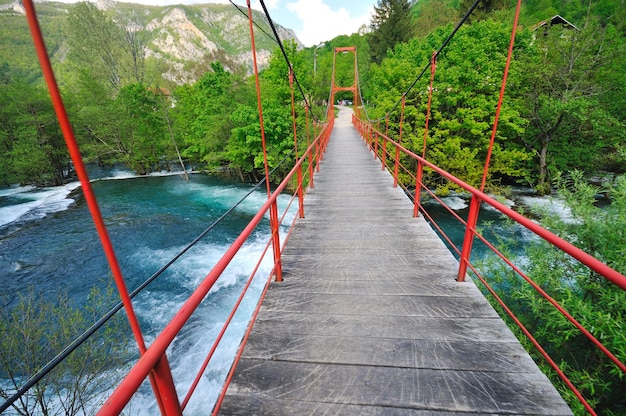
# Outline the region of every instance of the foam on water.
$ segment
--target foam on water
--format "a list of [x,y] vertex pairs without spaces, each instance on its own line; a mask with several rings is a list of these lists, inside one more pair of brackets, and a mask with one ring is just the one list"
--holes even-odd
[[531,209],[532,212],[540,215],[547,212],[547,213],[556,215],[561,218],[565,222],[573,223],[576,221],[572,214],[571,210],[564,201],[548,196],[520,196],[520,200],[522,204]]
[[[185,395],[198,370],[198,366],[203,362],[229,314],[265,247],[270,234],[262,234],[245,244],[210,290],[208,295],[169,349],[168,355],[180,396]],[[188,297],[205,278],[207,274],[228,248],[227,244],[221,245],[199,244],[171,267],[163,281],[143,293],[136,309],[142,320],[147,321],[152,333],[159,332],[171,319]],[[185,411],[189,415],[204,415],[213,406],[229,370],[263,286],[272,266],[271,253],[266,253],[260,268],[257,272],[246,296],[215,353],[198,387],[198,394],[194,395]],[[162,259],[173,257],[182,247],[152,250],[144,246],[133,255],[146,266],[159,267]],[[131,409],[141,409],[139,415],[149,415],[159,413],[152,392],[148,389],[140,391],[133,399]]]
[[[63,186],[38,188],[33,186],[12,186],[0,190],[0,227],[19,220],[29,220],[42,218],[50,214],[68,209],[76,201],[69,197],[70,193],[81,186],[79,182],[72,182]],[[147,177],[137,175],[132,172],[119,167],[115,167],[102,175],[95,174],[93,180],[121,180]],[[163,171],[153,173],[148,176],[157,177],[174,176],[182,174],[182,172],[175,172]]]
[[[77,181],[64,186],[44,188],[25,187],[4,189],[0,194],[0,199],[5,198],[6,202],[1,204],[0,209],[0,226],[6,225],[21,219],[35,219],[42,218],[49,214],[65,210],[75,201],[67,196],[80,185]],[[11,201],[6,201],[10,197]]]
[[455,210],[460,210],[464,209],[468,207],[467,201],[457,196],[449,196],[451,197],[447,197],[441,198],[442,200],[450,209]]

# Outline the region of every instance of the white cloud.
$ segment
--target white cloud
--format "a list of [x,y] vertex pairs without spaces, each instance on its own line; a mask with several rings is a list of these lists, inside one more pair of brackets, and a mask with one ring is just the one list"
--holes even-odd
[[[264,3],[268,10],[273,10],[277,9],[278,5],[278,3],[282,0],[265,0]],[[252,1],[251,2],[251,7],[254,9],[262,11],[263,10],[259,0],[254,0]],[[245,2],[242,3],[245,5]]]
[[300,0],[286,4],[287,9],[294,12],[303,23],[301,29],[296,29],[295,31],[298,38],[302,43],[309,47],[343,34],[349,34],[357,32],[360,27],[364,24],[368,24],[370,19],[370,12],[360,16],[352,16],[343,6],[337,10],[333,10],[321,0]]

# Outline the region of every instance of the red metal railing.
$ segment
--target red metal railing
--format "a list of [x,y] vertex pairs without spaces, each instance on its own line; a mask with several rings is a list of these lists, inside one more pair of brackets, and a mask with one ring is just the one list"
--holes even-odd
[[[623,290],[626,290],[626,277],[610,267],[503,204],[429,162],[425,158],[414,153],[376,128],[370,123],[353,117],[353,124],[376,157],[381,160],[383,169],[387,169],[394,177],[394,184],[399,184],[414,199],[416,216],[421,212],[457,254],[460,260],[459,274],[457,280],[462,281],[465,277],[465,270],[468,266],[544,358],[585,407],[590,414],[596,414],[582,395],[556,363],[492,288],[487,279],[471,262],[471,242],[475,237],[480,240],[516,273],[536,290],[538,294],[556,309],[616,366],[622,372],[626,375],[626,365],[587,329],[525,273],[494,246],[476,229],[476,225],[480,205],[485,202],[499,212],[586,266]],[[470,208],[467,221],[463,219],[430,189],[426,185],[422,180],[421,169],[428,168],[443,180],[451,182],[471,196]],[[422,192],[435,200],[466,228],[466,237],[460,250],[454,244],[421,203]],[[416,174],[402,163],[400,155],[417,164],[418,169]],[[409,178],[408,183],[400,181],[400,172]]]
[[[274,266],[268,277],[259,306],[273,274],[280,278],[281,244],[278,231],[294,201],[298,201],[298,211],[282,244],[286,243],[297,218],[304,216],[304,187],[307,182],[312,188],[314,170],[318,168],[333,126],[333,117],[313,140],[309,141],[308,109],[306,115],[307,148],[300,156],[297,141],[293,143],[296,153],[296,165],[273,192],[268,186],[268,199],[231,246],[150,346],[146,347],[134,314],[131,303],[94,196],[58,90],[37,22],[31,0],[25,0],[24,4],[44,73],[61,126],[95,223],[100,235],[131,324],[141,354],[140,358],[100,410],[100,415],[114,415],[120,413],[146,378],[150,378],[161,413],[178,416],[185,409],[226,330],[268,251],[272,246]],[[424,214],[461,259],[458,280],[464,280],[467,267],[473,272],[552,367],[585,406],[591,414],[595,412],[557,364],[500,298],[470,259],[472,241],[478,238],[579,330],[622,372],[626,374],[626,366],[567,311],[518,267],[501,253],[476,230],[476,221],[481,203],[487,204],[626,291],[626,277],[487,195],[446,172],[426,160],[425,145],[421,156],[415,154],[401,145],[405,97],[403,93],[400,127],[400,139],[396,142],[388,136],[388,114],[384,133],[370,123],[354,118],[353,123],[374,154],[394,177],[394,185],[403,186],[407,194],[412,194],[410,187],[415,186],[414,215]],[[272,218],[271,235],[246,284],[224,325],[197,371],[197,376],[184,396],[183,400],[179,400],[166,356],[166,351],[240,249],[267,214]],[[451,182],[472,196],[469,217],[464,221],[422,182],[422,171],[426,166],[443,180]],[[429,195],[445,207],[467,230],[465,240],[460,251],[421,204],[422,191]],[[277,213],[277,198],[294,183],[293,192],[289,203],[282,216]],[[408,168],[402,163],[403,157],[417,163],[417,170]],[[429,103],[434,74],[436,57],[433,53]],[[292,106],[294,137],[297,137],[295,111]],[[355,104],[360,100],[356,93],[357,80],[355,55]],[[236,365],[236,360],[224,387],[225,391]],[[400,180],[401,176],[410,178],[409,184]],[[263,113],[259,96],[259,113]],[[500,98],[504,91],[504,80]]]
[[[168,347],[179,333],[233,258],[275,203],[279,195],[283,193],[306,161],[310,158],[319,161],[320,154],[324,151],[334,123],[330,121],[298,160],[293,168],[285,178],[271,194],[268,199],[194,292],[188,299],[171,321],[145,352],[99,411],[98,415],[116,415],[121,412],[142,383],[153,370],[155,365],[165,353]],[[183,399],[181,406],[183,410],[220,341],[258,269],[274,240],[273,234],[250,275],[249,279],[209,352],[204,362],[200,367],[195,381]],[[303,188],[303,183],[299,182],[291,197],[290,201],[279,220],[282,225],[293,202],[298,199],[298,194]],[[287,235],[283,242],[283,246],[288,239],[294,224],[298,216],[294,216]],[[275,273],[276,265],[280,263],[280,258],[274,258],[274,267],[269,277]],[[267,283],[271,282],[268,277]],[[264,295],[264,290],[260,303]]]

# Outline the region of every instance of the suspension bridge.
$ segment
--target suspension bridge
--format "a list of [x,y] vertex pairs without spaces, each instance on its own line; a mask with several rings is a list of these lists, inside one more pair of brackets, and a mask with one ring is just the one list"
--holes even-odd
[[[100,415],[120,415],[144,382],[148,379],[161,415],[182,415],[193,395],[204,395],[198,386],[235,313],[265,257],[274,259],[263,293],[216,402],[207,404],[206,414],[354,414],[362,415],[447,414],[572,414],[569,407],[476,287],[480,282],[589,413],[596,414],[578,388],[497,295],[482,272],[471,262],[472,242],[479,238],[519,276],[593,345],[618,372],[626,373],[626,365],[592,333],[475,229],[481,203],[490,206],[625,291],[626,277],[506,206],[429,162],[401,145],[404,93],[400,118],[400,139],[395,140],[360,113],[356,48],[336,48],[334,53],[351,52],[355,54],[355,74],[352,86],[336,85],[333,73],[327,123],[312,126],[313,137],[303,150],[298,144],[295,118],[294,73],[290,74],[296,163],[281,183],[272,190],[267,179],[268,200],[162,330],[147,346],[135,312],[87,174],[48,58],[32,1],[23,1],[43,71],[57,115],[121,299],[120,304],[93,327],[124,308],[141,356],[99,410]],[[166,353],[226,268],[266,215],[270,217],[271,237],[223,327],[201,362],[192,385],[179,386],[173,376]],[[421,180],[424,167],[472,196],[467,220],[457,217],[467,230],[461,251],[457,249],[421,204],[422,192],[442,202]],[[72,344],[21,387],[0,408],[7,409],[76,348]],[[277,197],[294,188],[291,201],[299,210],[286,236],[279,233],[287,215],[278,211]],[[335,121],[334,94],[340,91],[351,91],[357,115],[344,107]],[[248,9],[264,156],[266,152],[250,3]],[[411,185],[399,181],[400,169],[414,181]],[[437,54],[453,36],[454,30],[425,69],[433,69]],[[96,331],[91,329],[76,340],[77,345]],[[510,60],[517,23],[515,19],[509,51]],[[412,162],[411,167],[403,166],[400,155]],[[506,69],[499,98],[501,102],[506,82]],[[498,108],[491,143],[497,130]],[[270,175],[265,158],[266,178]]]
[[417,411],[462,414],[570,414],[569,408],[476,287],[472,281],[455,282],[458,263],[423,217],[413,218],[413,204],[400,188],[393,188],[393,176],[379,167],[351,123],[352,110],[342,109],[335,124],[314,190],[306,194],[306,217],[297,223],[292,236],[282,254],[284,282],[271,285],[220,409],[223,414],[297,415],[310,414],[374,415],[407,414]]

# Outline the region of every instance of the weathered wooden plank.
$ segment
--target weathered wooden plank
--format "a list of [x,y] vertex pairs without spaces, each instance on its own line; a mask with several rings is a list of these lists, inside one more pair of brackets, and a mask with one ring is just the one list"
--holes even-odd
[[398,338],[383,338],[364,336],[303,335],[256,331],[246,346],[244,359],[273,360],[313,363],[327,362],[333,364],[362,365],[407,368],[416,368],[516,373],[532,367],[533,363],[528,355],[519,353],[518,341],[507,336],[508,342],[498,339],[490,341],[484,339],[468,340],[441,340]]
[[277,399],[284,401],[287,406],[282,413],[291,414],[291,404],[297,402],[317,402],[423,410],[473,412],[487,414],[542,414],[561,415],[570,414],[569,408],[560,404],[559,397],[554,390],[541,391],[534,387],[545,382],[543,374],[534,373],[479,372],[368,366],[334,365],[246,359],[239,364],[238,371],[242,375],[231,387],[233,396],[245,396],[268,400]]
[[476,297],[460,296],[421,296],[400,294],[396,295],[332,294],[324,294],[314,297],[309,293],[305,293],[295,290],[281,292],[284,296],[267,298],[264,303],[268,308],[274,307],[279,314],[304,313],[315,313],[321,311],[330,315],[385,316],[413,316],[433,318],[437,317],[444,318],[454,317],[458,319],[478,317],[498,317],[490,305]]
[[289,414],[298,415],[348,415],[371,416],[413,416],[417,415],[424,416],[477,416],[476,412],[441,411],[433,409],[416,409],[385,406],[359,405],[322,402],[311,402],[276,399],[272,400],[260,399],[253,396],[242,395],[237,397],[237,406],[232,406],[232,401],[226,403],[222,406],[223,414],[242,416],[256,415],[261,416],[270,416],[286,414],[285,410],[289,408]]
[[[512,342],[514,338],[510,331],[496,318],[457,319],[453,317],[445,318],[431,318],[415,316],[381,316],[377,317],[352,315],[307,314],[289,315],[268,311],[264,311],[255,324],[255,333],[281,333],[293,335],[331,336],[392,338],[405,339],[422,339],[438,341],[459,341]],[[518,352],[523,353],[522,347]]]
[[[373,273],[335,273],[331,275],[308,274],[306,279],[299,279],[290,274],[284,276],[286,280],[279,285],[273,285],[271,290],[280,290],[284,292],[295,291],[305,294],[326,294],[377,295],[398,295],[419,293],[424,296],[442,296],[460,294],[474,296],[476,289],[474,285],[463,283],[461,284],[449,278],[443,278],[439,273],[429,273],[428,278],[422,278],[413,271],[397,271],[390,277],[377,272]],[[444,277],[448,277],[448,273],[443,273]],[[391,278],[394,284],[388,283]],[[463,285],[460,289],[458,285]]]

